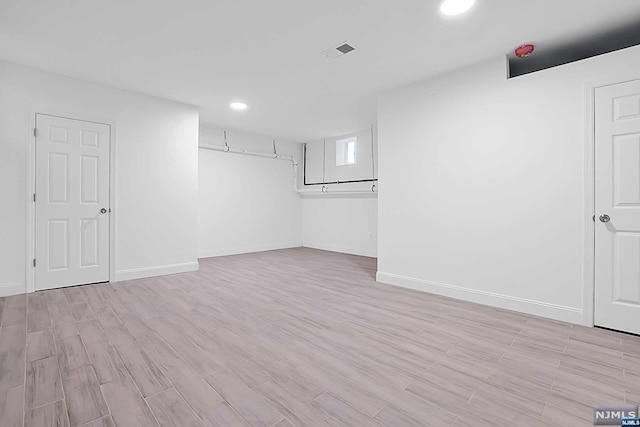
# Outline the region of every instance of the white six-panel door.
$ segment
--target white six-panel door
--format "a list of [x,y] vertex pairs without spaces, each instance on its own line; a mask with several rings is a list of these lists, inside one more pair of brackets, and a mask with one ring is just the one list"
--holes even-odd
[[36,123],[35,238],[35,286],[37,290],[91,283],[109,281],[109,180],[110,126],[102,124],[46,115],[36,114]]
[[595,325],[640,334],[640,80],[596,88],[595,101],[595,240]]

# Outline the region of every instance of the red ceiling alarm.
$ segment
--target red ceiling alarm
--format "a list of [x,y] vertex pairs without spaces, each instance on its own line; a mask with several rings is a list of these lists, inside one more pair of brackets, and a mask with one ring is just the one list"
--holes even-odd
[[525,44],[515,49],[515,55],[520,58],[524,58],[532,54],[534,50],[534,45],[530,44]]

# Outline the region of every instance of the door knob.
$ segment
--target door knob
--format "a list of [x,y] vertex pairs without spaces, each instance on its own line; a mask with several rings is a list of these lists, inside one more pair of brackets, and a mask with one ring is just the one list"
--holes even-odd
[[107,213],[107,209],[105,208],[101,208],[100,213],[103,214]]
[[602,214],[601,216],[600,214],[599,220],[604,223],[608,223],[610,220],[610,216],[606,214]]

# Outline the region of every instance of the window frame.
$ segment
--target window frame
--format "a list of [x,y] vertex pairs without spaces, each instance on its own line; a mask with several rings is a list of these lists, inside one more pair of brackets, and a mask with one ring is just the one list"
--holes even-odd
[[[357,150],[357,144],[358,140],[357,136],[352,136],[344,138],[336,139],[336,167],[347,166],[352,166],[357,164],[357,157],[358,159]],[[349,160],[349,149],[351,145],[353,148],[353,160],[351,163]]]

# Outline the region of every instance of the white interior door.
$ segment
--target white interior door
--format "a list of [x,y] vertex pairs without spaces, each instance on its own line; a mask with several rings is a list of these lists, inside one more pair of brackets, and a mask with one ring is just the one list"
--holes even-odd
[[35,286],[37,290],[109,281],[109,175],[110,125],[36,114],[36,141],[35,252]]
[[640,334],[640,80],[598,88],[595,95],[595,206],[596,210],[595,239],[595,325]]

